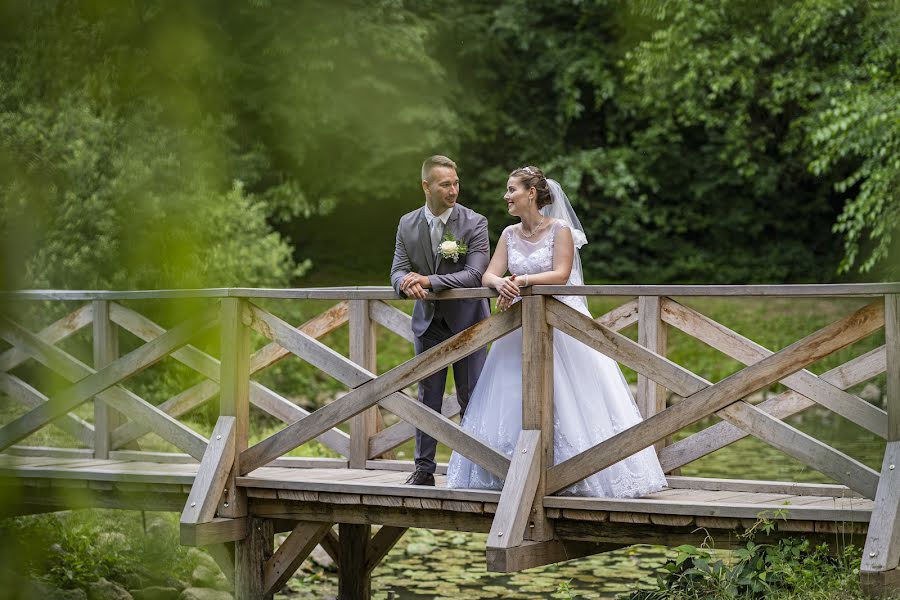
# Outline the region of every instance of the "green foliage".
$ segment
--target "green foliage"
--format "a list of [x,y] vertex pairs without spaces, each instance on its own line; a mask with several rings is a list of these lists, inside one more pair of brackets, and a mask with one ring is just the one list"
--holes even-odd
[[726,600],[745,600],[784,596],[812,597],[824,593],[850,590],[851,597],[858,594],[858,578],[861,556],[859,548],[847,545],[836,557],[825,543],[814,548],[806,538],[784,538],[772,544],[755,543],[753,538],[760,533],[769,534],[777,528],[777,520],[786,517],[783,512],[777,511],[773,516],[762,512],[754,525],[742,535],[748,541],[730,555],[715,551],[709,538],[699,547],[687,544],[675,548],[675,557],[663,566],[663,573],[658,576],[656,589],[635,591],[626,596],[627,600],[709,599]]

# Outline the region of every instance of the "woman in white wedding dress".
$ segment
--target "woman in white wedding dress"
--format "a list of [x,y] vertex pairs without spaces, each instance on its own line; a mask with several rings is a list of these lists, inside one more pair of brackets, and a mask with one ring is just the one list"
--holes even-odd
[[[521,219],[521,223],[505,228],[481,283],[499,292],[498,307],[503,310],[519,299],[519,288],[530,285],[581,285],[583,281],[577,248],[587,241],[567,199],[556,181],[546,179],[540,169],[530,166],[512,171],[505,196],[510,214]],[[641,417],[622,373],[616,362],[558,330],[553,332],[554,460],[557,464],[639,422]],[[511,458],[521,429],[522,393],[522,331],[518,329],[493,343],[461,424],[462,429]],[[561,492],[568,495],[614,497],[637,497],[658,491],[667,485],[655,451],[652,446],[583,480]],[[501,489],[504,481],[454,451],[447,470],[447,486],[453,488]],[[556,296],[559,300],[590,316],[584,296]]]

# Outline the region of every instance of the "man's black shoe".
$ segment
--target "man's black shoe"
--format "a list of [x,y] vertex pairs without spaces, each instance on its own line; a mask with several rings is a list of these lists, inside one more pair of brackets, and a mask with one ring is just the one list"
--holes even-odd
[[433,486],[435,485],[434,475],[428,472],[416,470],[409,477],[405,482],[406,485]]

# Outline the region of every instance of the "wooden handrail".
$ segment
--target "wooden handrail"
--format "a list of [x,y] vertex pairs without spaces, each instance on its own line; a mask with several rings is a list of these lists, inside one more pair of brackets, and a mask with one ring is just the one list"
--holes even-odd
[[[873,297],[900,293],[900,282],[850,284],[772,284],[750,285],[598,285],[564,286],[540,285],[531,287],[526,293],[533,295],[570,295],[627,297],[642,296],[811,297]],[[329,300],[402,300],[390,286],[344,286],[316,288],[226,288],[110,291],[106,290],[25,290],[0,292],[0,301],[56,300],[61,301],[209,298],[218,299],[231,297],[251,299],[255,298]],[[446,290],[437,294],[428,293],[430,299],[464,299],[497,297],[496,290],[481,287]]]

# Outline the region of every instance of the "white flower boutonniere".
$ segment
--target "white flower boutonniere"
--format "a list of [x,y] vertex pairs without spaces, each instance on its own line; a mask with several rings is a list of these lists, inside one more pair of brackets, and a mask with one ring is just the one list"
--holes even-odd
[[450,233],[446,233],[438,247],[438,251],[443,259],[451,259],[455,262],[457,262],[459,257],[467,253],[468,248],[466,244],[455,238]]

